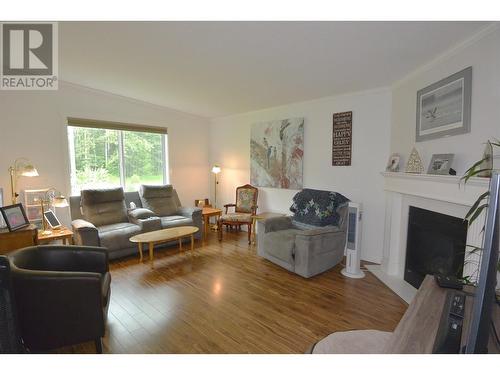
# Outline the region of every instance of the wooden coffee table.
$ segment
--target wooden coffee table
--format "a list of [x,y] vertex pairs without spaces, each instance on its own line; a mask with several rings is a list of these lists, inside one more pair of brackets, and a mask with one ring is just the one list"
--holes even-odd
[[141,262],[143,259],[143,243],[149,243],[149,258],[151,262],[153,259],[153,251],[154,245],[175,240],[179,240],[179,249],[182,250],[182,238],[189,237],[191,238],[191,251],[194,251],[194,235],[200,228],[193,226],[182,226],[180,227],[170,228],[139,234],[134,236],[129,239],[131,242],[138,243],[140,258]]
[[202,214],[204,225],[204,238],[206,239],[207,236],[209,231],[210,221],[210,217],[215,217],[219,218],[222,214],[222,210],[220,209],[209,207],[203,207],[202,210]]

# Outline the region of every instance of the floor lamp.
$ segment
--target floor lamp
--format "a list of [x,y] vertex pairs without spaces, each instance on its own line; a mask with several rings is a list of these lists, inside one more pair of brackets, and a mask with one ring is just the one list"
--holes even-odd
[[221,170],[220,166],[216,165],[215,164],[212,168],[212,173],[214,173],[215,177],[215,181],[214,185],[215,189],[214,200],[214,208],[217,208],[217,192],[218,180],[217,176],[221,171]]
[[39,176],[37,170],[34,166],[28,159],[24,158],[20,158],[15,160],[13,166],[9,167],[10,180],[11,184],[11,190],[12,204],[17,204],[17,199],[19,195],[16,190],[17,190],[17,180],[19,176],[31,177],[35,177]]

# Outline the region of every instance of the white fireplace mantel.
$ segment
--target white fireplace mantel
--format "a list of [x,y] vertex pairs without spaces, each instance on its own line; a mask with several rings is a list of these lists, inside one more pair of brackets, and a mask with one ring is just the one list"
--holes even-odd
[[[386,194],[384,244],[382,264],[369,266],[367,268],[405,300],[410,302],[417,290],[404,280],[404,270],[406,254],[406,243],[409,207],[413,206],[457,217],[463,218],[471,206],[481,194],[489,188],[489,178],[471,178],[465,185],[459,176],[419,174],[396,172],[382,172]],[[467,245],[482,246],[482,222],[484,218],[483,213],[469,228],[467,234]],[[474,266],[465,265],[470,268]],[[476,260],[471,258],[471,262]]]
[[460,176],[442,175],[419,174],[396,172],[382,172],[384,179],[384,189],[387,191],[410,195],[462,205],[471,206],[481,194],[485,192],[489,186],[489,178],[483,178],[473,177],[465,184]]

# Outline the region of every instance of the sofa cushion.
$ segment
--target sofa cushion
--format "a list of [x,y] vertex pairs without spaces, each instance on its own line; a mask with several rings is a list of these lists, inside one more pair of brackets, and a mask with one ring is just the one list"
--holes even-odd
[[192,218],[188,218],[183,216],[175,215],[171,216],[161,217],[161,224],[162,228],[168,228],[182,226],[193,225],[193,221]]
[[152,211],[159,216],[170,216],[176,213],[179,208],[176,201],[172,185],[141,185],[140,190],[140,196],[143,207]]
[[129,238],[141,232],[140,226],[130,223],[126,222],[122,222],[113,224],[105,225],[98,227],[98,231],[101,244],[101,246],[106,247],[108,250],[112,251],[131,247],[134,244],[129,241]]
[[264,247],[266,252],[274,257],[286,262],[290,264],[294,264],[294,256],[295,238],[297,234],[301,232],[300,230],[296,229],[287,229],[274,232],[267,233],[264,237]]
[[252,221],[251,216],[251,214],[247,213],[229,213],[231,214],[226,214],[222,215],[220,219],[223,221],[227,221],[242,222],[247,223]]
[[81,205],[83,217],[85,220],[97,226],[99,226],[128,221],[123,189],[121,188],[108,189],[82,190],[81,195]]
[[338,226],[340,217],[337,211],[339,207],[346,205],[350,200],[339,193],[312,189],[304,189],[293,196],[293,203],[289,210],[294,213],[293,220],[299,222],[315,226],[325,226],[329,225],[334,226]]

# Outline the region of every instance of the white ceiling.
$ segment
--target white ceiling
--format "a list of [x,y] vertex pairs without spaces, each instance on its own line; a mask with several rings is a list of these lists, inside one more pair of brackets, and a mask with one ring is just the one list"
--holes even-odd
[[217,117],[327,96],[391,85],[423,64],[487,26],[487,22],[60,22],[59,27],[60,49],[59,67],[61,79],[206,117]]

